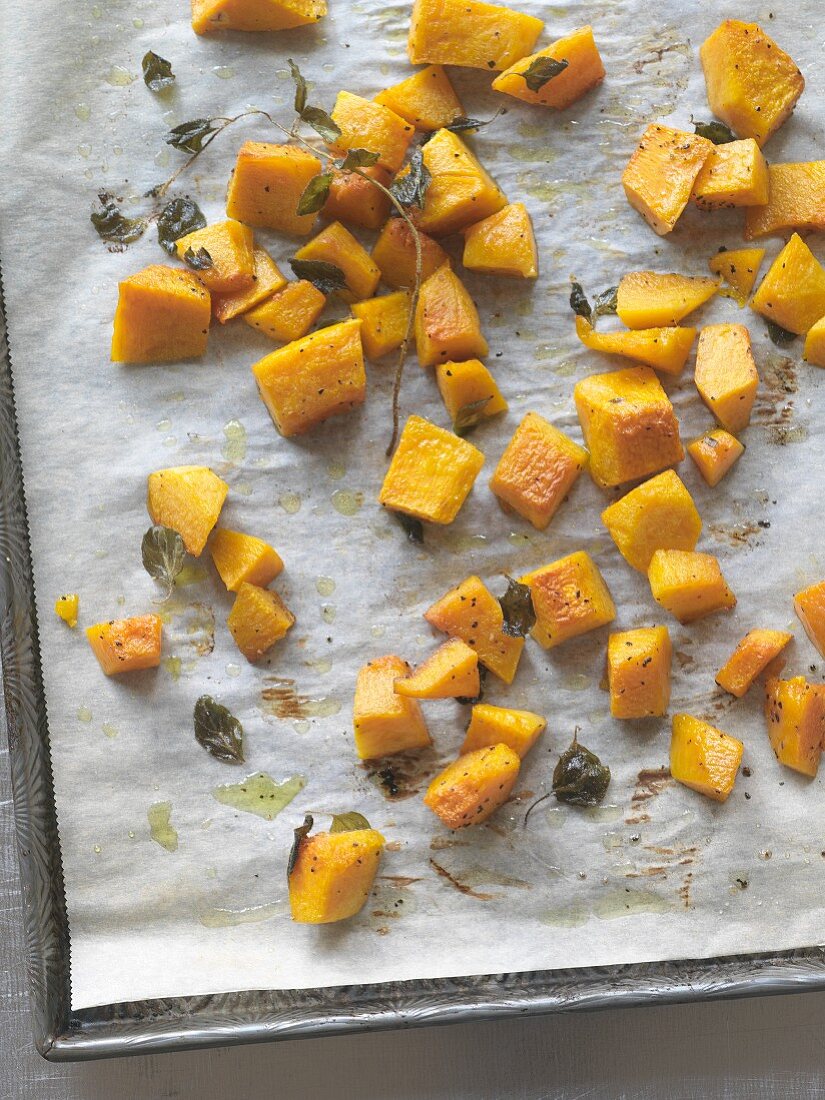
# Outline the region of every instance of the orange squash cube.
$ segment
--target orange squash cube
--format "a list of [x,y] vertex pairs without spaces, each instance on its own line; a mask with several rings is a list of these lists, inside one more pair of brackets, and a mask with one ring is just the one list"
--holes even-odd
[[812,778],[817,775],[825,734],[825,685],[808,683],[802,675],[788,680],[773,678],[766,683],[765,696],[765,711],[769,738],[778,762]]
[[596,565],[586,551],[579,551],[522,576],[520,582],[530,587],[536,619],[531,635],[547,650],[570,639],[606,625],[615,618],[616,610],[609,591]]
[[147,485],[147,508],[153,524],[167,527],[180,533],[187,552],[197,557],[202,552],[210,532],[218,520],[229,486],[207,467],[181,466],[153,472],[149,475]]
[[395,692],[394,686],[397,680],[410,672],[410,666],[398,656],[388,655],[369,662],[360,669],[356,683],[353,714],[356,751],[360,759],[375,759],[389,755],[428,747],[432,743],[418,701]]
[[733,435],[723,429],[717,429],[707,432],[687,446],[687,451],[707,484],[712,487],[718,484],[744,452],[745,448]]
[[713,555],[677,549],[659,549],[653,555],[647,572],[653,598],[683,625],[690,623],[722,610],[731,610],[736,604],[736,598],[725,580],[717,559]]
[[417,355],[421,366],[425,367],[450,360],[465,360],[477,356],[487,356],[488,344],[481,331],[479,315],[471,296],[449,265],[445,264],[421,285],[415,314],[415,334]]
[[[361,175],[355,172],[332,169],[333,177],[323,211],[324,217],[371,230],[377,230],[384,224],[392,208],[390,198]],[[360,169],[364,174],[388,188],[391,181],[391,173],[379,164]]]
[[696,335],[696,329],[687,327],[663,327],[625,331],[597,332],[583,316],[577,316],[575,322],[577,336],[588,349],[631,359],[635,362],[644,364],[669,375],[678,375],[685,365]]
[[255,247],[253,255],[254,272],[252,285],[244,290],[228,295],[212,295],[212,312],[216,319],[222,324],[252,309],[287,285],[287,280],[269,255],[262,249]]
[[792,639],[793,635],[789,632],[764,629],[755,629],[746,634],[739,642],[731,655],[716,675],[715,682],[728,693],[738,698],[744,697],[756,678],[773,662]]
[[809,638],[820,654],[825,657],[825,580],[809,586],[794,595],[794,608]]
[[460,639],[451,639],[444,643],[417,668],[396,680],[394,689],[399,695],[419,699],[472,698],[480,693],[480,681],[477,652]]
[[335,150],[344,154],[351,149],[365,149],[379,155],[378,164],[392,173],[397,173],[403,162],[409,145],[414,135],[414,127],[386,106],[342,90],[338,95],[331,116],[341,132],[332,144]]
[[794,233],[787,244],[776,257],[760,285],[750,304],[752,308],[783,328],[798,334],[805,334],[825,313],[825,270],[799,235]]
[[702,522],[691,495],[677,474],[672,470],[667,470],[643,483],[604,510],[600,516],[625,560],[635,569],[646,574],[655,551],[661,549],[693,550],[701,533]]
[[641,719],[649,717],[662,717],[666,714],[670,699],[672,648],[667,627],[642,628],[611,634],[608,640],[607,662],[611,715],[620,719]]
[[204,34],[225,30],[256,32],[289,29],[314,23],[327,14],[326,0],[192,0],[192,26],[197,34]]
[[99,623],[87,628],[86,632],[89,643],[104,673],[109,676],[156,667],[160,664],[162,629],[161,619],[156,613]]
[[346,289],[338,292],[342,299],[350,303],[371,297],[374,293],[380,278],[380,271],[368,253],[353,235],[339,222],[334,222],[325,228],[295,253],[296,259],[310,261],[319,261],[333,264],[343,272],[346,282]]
[[504,744],[523,759],[546,727],[546,718],[532,712],[501,707],[481,703],[473,706],[469,725],[460,751],[461,755],[499,744]]
[[491,672],[508,684],[513,682],[525,640],[503,633],[503,612],[500,604],[477,575],[467,578],[428,609],[424,617],[434,627],[452,637],[460,638],[477,653],[480,661]]
[[698,344],[694,379],[698,391],[703,401],[722,427],[732,434],[740,432],[748,425],[758,386],[759,378],[752,354],[749,331],[745,326],[736,324],[717,324],[703,327]]
[[[411,288],[415,285],[416,253],[413,235],[409,226],[402,218],[390,218],[385,224],[372,250],[372,259],[379,268],[383,282],[393,288]],[[449,256],[434,239],[419,231],[422,256],[422,283],[445,264],[450,264]]]
[[308,280],[299,280],[289,283],[259,305],[244,314],[244,319],[250,326],[259,330],[279,343],[288,343],[299,339],[307,334],[325,307],[327,297]]
[[[606,73],[593,36],[592,26],[587,25],[564,37],[534,54],[520,59],[493,80],[492,89],[507,94],[528,103],[564,110],[602,82]],[[535,92],[528,87],[523,74],[537,59],[546,57],[567,62],[567,67]]]
[[728,207],[757,207],[767,205],[769,194],[768,166],[756,142],[751,138],[715,146],[709,153],[694,183],[692,199],[701,210],[712,210]]
[[691,197],[696,180],[704,164],[714,147],[710,141],[698,135],[678,130],[656,123],[650,123],[622,175],[622,182],[628,202],[637,210],[658,235],[666,235],[672,231]]
[[626,273],[619,282],[617,297],[617,313],[621,321],[630,329],[647,329],[652,327],[677,325],[685,317],[707,301],[718,291],[719,281],[704,277],[683,275],[671,273],[665,274],[648,271]]
[[724,802],[732,791],[744,750],[743,742],[698,719],[686,714],[677,714],[673,716],[670,752],[670,769],[672,777],[678,782],[718,802]]
[[708,267],[713,274],[722,277],[729,287],[718,290],[721,296],[734,298],[741,308],[746,304],[756,280],[765,252],[763,248],[755,249],[727,250],[719,252],[709,260]]
[[375,101],[389,108],[416,128],[426,132],[449,126],[456,118],[465,116],[465,111],[442,65],[430,65],[397,84],[384,90],[374,97]]
[[746,213],[744,236],[747,241],[762,237],[783,235],[790,231],[822,231],[825,227],[825,159],[811,162],[770,164],[768,168],[769,197],[765,205],[748,209]]
[[497,212],[463,230],[464,239],[463,266],[469,270],[498,275],[522,278],[535,278],[538,274],[538,255],[530,216],[524,204],[519,202],[507,205]]
[[72,629],[76,627],[78,619],[79,601],[79,595],[75,593],[61,595],[55,602],[54,609],[57,616],[68,625]]
[[412,64],[428,63],[469,67],[497,71],[505,69],[532,51],[544,24],[540,19],[504,7],[475,0],[414,0],[408,43],[408,55]]
[[210,267],[198,270],[197,276],[211,293],[224,294],[245,290],[251,286],[254,280],[254,264],[253,260],[254,244],[252,229],[236,221],[228,220],[195,231],[178,239],[175,244],[178,257],[183,261],[188,249],[197,254],[201,248],[207,251],[212,262]]
[[362,909],[371,892],[385,844],[383,835],[375,829],[361,829],[335,833],[320,833],[297,840],[297,854],[288,876],[288,888],[292,920],[298,923],[313,924],[327,924],[349,919]]
[[364,350],[368,359],[376,360],[400,348],[406,337],[409,327],[411,300],[410,291],[401,290],[389,294],[355,303],[352,307],[353,315],[362,321],[361,336]]
[[821,367],[825,366],[825,316],[810,328],[806,335],[803,352],[803,357],[806,362]]
[[114,318],[111,357],[112,361],[129,363],[174,362],[203,355],[207,347],[210,318],[210,295],[194,274],[162,265],[152,265],[119,283],[118,303]]
[[507,203],[506,197],[461,138],[450,131],[441,128],[427,141],[422,150],[423,163],[431,175],[431,181],[426,191],[423,208],[415,217],[416,225],[426,233],[436,237],[449,235],[486,218],[502,209]]
[[283,569],[283,561],[274,549],[260,538],[224,528],[216,530],[210,548],[210,553],[215,566],[228,591],[237,592],[242,582],[265,588]]
[[451,830],[482,823],[507,801],[518,776],[520,765],[520,757],[504,743],[482,748],[461,756],[446,768],[430,783],[423,801]]
[[278,594],[273,591],[242,581],[239,585],[234,603],[227,620],[228,627],[238,648],[250,663],[255,663],[269,651],[276,642],[282,639],[295,623],[295,617],[283,603]]
[[255,227],[267,228],[290,235],[302,236],[310,233],[316,218],[315,214],[298,215],[297,208],[300,198],[310,180],[321,172],[321,162],[316,156],[297,146],[248,141],[240,148],[228,189],[226,211],[229,217]]
[[436,365],[436,381],[447,411],[452,421],[454,431],[461,433],[479,422],[493,417],[507,411],[508,406],[489,370],[477,359],[458,362],[450,361]]

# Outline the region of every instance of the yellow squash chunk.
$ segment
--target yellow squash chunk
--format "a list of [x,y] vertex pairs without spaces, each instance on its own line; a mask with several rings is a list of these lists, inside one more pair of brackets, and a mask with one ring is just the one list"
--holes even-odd
[[[406,222],[400,218],[390,218],[385,224],[372,250],[372,258],[380,270],[382,281],[393,288],[411,288],[415,285],[416,251],[412,231]],[[450,262],[450,258],[438,242],[419,231],[418,235],[422,253],[422,283],[444,265]]]
[[129,363],[174,362],[203,355],[207,347],[211,308],[209,293],[192,273],[160,265],[152,265],[119,283],[118,305],[115,312],[111,350],[111,361]]
[[490,488],[500,501],[527,520],[539,530],[544,530],[588,463],[588,452],[536,413],[528,412],[508,444],[490,481]]
[[[377,230],[383,225],[391,210],[391,202],[388,196],[362,176],[354,172],[332,169],[333,177],[323,211],[324,217],[371,230]],[[391,181],[391,173],[385,168],[377,164],[359,170],[388,188]]]
[[448,235],[480,221],[502,209],[507,203],[506,197],[459,136],[442,128],[423,146],[422,155],[424,164],[432,177],[426,192],[423,209],[415,217],[416,225],[426,233],[438,237]]
[[261,396],[281,434],[288,437],[304,433],[330,417],[348,412],[365,401],[366,382],[359,320],[348,320],[319,330],[276,350],[254,364],[252,368]]
[[244,320],[250,325],[280,343],[289,343],[306,335],[323,310],[326,303],[326,296],[309,281],[300,280],[289,283],[259,305],[244,314]]
[[731,610],[736,604],[736,598],[725,580],[717,559],[709,554],[677,549],[659,549],[653,555],[647,572],[653,598],[682,624],[687,624],[722,610]]
[[55,602],[54,610],[57,616],[62,620],[71,628],[76,627],[78,619],[79,601],[79,595],[76,593],[61,595]]
[[353,315],[362,321],[361,336],[364,349],[367,359],[376,360],[400,348],[407,334],[409,323],[411,296],[409,291],[401,290],[390,294],[355,303],[352,307]]
[[575,322],[577,335],[583,344],[591,350],[622,356],[644,364],[669,375],[679,375],[686,362],[696,335],[696,329],[688,327],[666,327],[610,332],[597,332],[583,316],[577,316]]
[[394,690],[402,696],[420,699],[468,698],[478,696],[480,689],[480,681],[477,652],[460,639],[452,639],[444,643],[417,668],[396,680]]
[[741,741],[696,718],[686,714],[677,714],[673,716],[670,752],[670,769],[672,777],[678,782],[718,802],[724,802],[732,791],[745,747]]
[[195,231],[179,239],[175,243],[178,257],[183,260],[188,249],[197,254],[201,248],[207,251],[212,262],[211,266],[197,271],[198,278],[211,293],[227,294],[248,289],[254,282],[254,243],[252,229],[236,221],[228,220]]
[[87,628],[86,632],[89,643],[104,673],[108,676],[156,667],[160,664],[162,632],[161,618],[156,614],[149,614],[125,619],[98,623]]
[[378,502],[390,509],[422,520],[444,525],[452,522],[466,499],[484,463],[483,453],[467,441],[414,414],[408,418],[384,479]]
[[465,111],[442,65],[429,65],[401,82],[375,95],[375,101],[389,108],[416,128],[423,131],[433,131],[447,126],[457,118],[465,116]]
[[723,428],[734,435],[748,426],[759,380],[751,349],[750,336],[747,327],[737,324],[716,324],[703,327],[698,341],[694,381],[701,398]]
[[507,205],[497,212],[463,230],[464,239],[463,264],[466,269],[483,273],[524,278],[535,278],[538,274],[538,255],[530,216],[524,204],[519,202]]
[[809,586],[794,595],[794,608],[809,638],[821,655],[825,657],[825,580]]
[[379,155],[378,164],[393,174],[400,169],[415,131],[413,126],[386,106],[342,90],[338,95],[331,116],[341,132],[332,144],[334,149],[343,154],[350,149],[365,149]]
[[731,655],[716,675],[715,680],[718,685],[733,696],[740,698],[745,695],[756,678],[773,662],[792,639],[793,635],[789,632],[766,629],[753,629],[742,638]]
[[728,19],[721,23],[700,47],[700,58],[704,72],[709,106],[715,115],[743,138],[754,138],[761,147],[790,115],[804,88],[804,79],[796,64],[757,24]]
[[439,390],[455,430],[460,432],[478,421],[488,419],[507,411],[508,406],[489,370],[477,359],[457,362],[449,361],[436,365],[436,378]]
[[718,484],[744,452],[745,448],[733,435],[723,429],[715,429],[705,433],[688,445],[687,451],[708,485],[712,487]]
[[408,55],[412,64],[426,63],[469,67],[497,71],[505,69],[532,51],[544,24],[540,19],[504,7],[475,0],[414,0],[408,42]]
[[743,235],[747,241],[766,236],[783,235],[789,231],[820,231],[825,229],[825,159],[811,162],[771,164],[768,169],[769,197],[766,205],[747,210]]
[[[563,110],[571,105],[600,83],[605,75],[604,65],[593,37],[592,27],[587,25],[534,54],[520,59],[493,80],[492,89],[510,95],[524,102]],[[567,62],[567,67],[535,92],[528,87],[523,73],[540,58],[548,58]]]
[[601,518],[625,560],[634,568],[646,574],[655,551],[661,549],[694,550],[702,528],[701,519],[689,492],[674,470],[667,470],[638,486],[603,511]]
[[606,625],[615,618],[616,610],[609,591],[597,567],[587,552],[579,551],[522,576],[519,580],[530,587],[536,619],[531,635],[545,648],[550,649],[572,638]]
[[215,566],[228,591],[237,592],[242,583],[265,587],[283,571],[283,561],[274,549],[260,538],[232,530],[221,528],[216,531],[210,546],[210,553]]
[[825,270],[799,235],[794,233],[787,244],[776,257],[750,303],[752,308],[783,328],[798,334],[805,334],[825,313]]
[[234,603],[227,620],[227,625],[240,652],[253,664],[268,652],[276,642],[283,638],[295,622],[295,618],[275,592],[243,581],[239,585]]
[[255,247],[253,256],[254,266],[253,283],[248,289],[229,295],[212,297],[212,309],[214,317],[222,324],[247,312],[279,291],[287,285],[287,281],[269,255],[262,249]]
[[188,553],[199,557],[212,529],[216,524],[229,488],[227,484],[207,467],[181,466],[153,472],[148,476],[147,491],[147,508],[153,524],[169,527],[180,534]]
[[802,675],[788,680],[774,678],[767,680],[765,692],[765,711],[769,738],[778,762],[813,778],[817,775],[825,734],[825,685],[808,683]]
[[423,801],[451,830],[482,823],[507,801],[519,773],[521,758],[504,743],[463,754],[430,782]]
[[308,182],[321,172],[321,161],[310,152],[296,146],[247,141],[240,149],[229,184],[226,207],[227,216],[252,226],[266,228],[291,235],[305,235],[310,232],[316,218],[315,214],[298,215],[297,210],[298,202]]
[[482,333],[478,311],[469,293],[449,265],[445,264],[421,285],[415,314],[415,334],[417,355],[421,366],[425,367],[450,360],[464,360],[479,356],[484,357],[488,352],[488,344]]
[[647,367],[636,367],[587,377],[578,382],[574,390],[574,398],[586,446],[590,452],[590,472],[596,484],[604,488],[651,475],[682,460],[684,453],[679,434],[679,426],[671,404],[653,371]]
[[672,231],[690,198],[698,175],[714,146],[710,141],[698,135],[678,130],[653,122],[648,126],[622,175],[622,182],[628,202],[637,210],[658,235],[666,235]]
[[617,297],[617,313],[621,321],[630,329],[647,329],[652,327],[677,325],[685,317],[707,301],[717,292],[719,285],[717,280],[696,276],[639,271],[627,274],[620,280]]
[[620,719],[636,719],[665,716],[670,701],[672,648],[668,629],[661,627],[642,628],[611,634],[608,640],[607,662],[611,715]]
[[805,361],[820,367],[825,366],[825,317],[823,317],[810,328],[806,335],[803,352],[803,357]]
[[765,252],[763,248],[728,250],[720,251],[709,260],[708,267],[713,274],[722,278],[729,287],[718,290],[721,296],[734,298],[741,308],[746,304],[755,283]]
[[288,876],[288,888],[292,920],[299,923],[312,924],[328,924],[348,919],[360,911],[370,895],[385,843],[383,835],[373,828],[334,833],[320,833],[304,837],[298,841],[297,856]]
[[712,210],[728,207],[762,207],[768,202],[769,192],[768,166],[758,144],[751,138],[715,146],[711,150],[694,183],[692,197],[697,206],[704,210]]
[[410,671],[409,665],[398,656],[388,655],[369,662],[360,669],[356,683],[353,713],[355,745],[359,759],[373,759],[402,752],[428,747],[432,742],[417,700],[396,693],[394,689],[395,682]]
[[490,592],[479,577],[474,575],[467,578],[428,609],[424,616],[432,626],[452,637],[460,638],[476,651],[481,663],[507,684],[513,681],[524,645],[524,638],[507,635],[503,631],[503,614],[500,603]]
[[353,235],[339,222],[334,222],[326,227],[295,253],[296,259],[308,261],[319,261],[332,264],[343,272],[346,282],[346,289],[338,292],[344,301],[352,302],[372,297],[380,279],[380,271],[368,253]]
[[462,755],[476,750],[501,744],[505,745],[523,759],[546,727],[546,718],[532,712],[500,707],[482,703],[473,706],[469,725],[460,751]]
[[192,26],[196,33],[203,34],[226,30],[257,32],[283,30],[314,23],[327,14],[326,0],[192,0]]

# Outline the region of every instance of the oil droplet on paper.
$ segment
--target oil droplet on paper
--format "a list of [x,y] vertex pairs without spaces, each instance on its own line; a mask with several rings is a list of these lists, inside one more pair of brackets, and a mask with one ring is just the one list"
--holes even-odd
[[182,664],[180,657],[173,656],[164,658],[162,662],[164,667],[171,677],[173,681],[177,681],[180,679]]
[[621,806],[613,805],[604,805],[602,806],[586,807],[582,809],[582,813],[592,820],[607,823],[616,821],[622,818],[624,812]]
[[220,79],[227,80],[232,79],[235,75],[235,71],[232,67],[220,65],[213,67],[212,72]]
[[386,632],[386,627],[382,624],[375,624],[370,628],[370,632],[373,637],[379,638],[384,636]]
[[586,923],[588,916],[586,909],[580,904],[575,904],[554,908],[549,908],[538,915],[541,923],[558,927],[576,927]]
[[187,563],[183,567],[175,579],[175,587],[185,587],[199,583],[205,580],[207,576],[207,572],[204,566],[194,563]]
[[641,913],[662,913],[674,908],[664,897],[651,891],[621,888],[607,891],[594,905],[593,914],[600,919],[614,919]]
[[345,516],[353,516],[359,511],[363,504],[364,497],[362,492],[341,489],[334,492],[331,497],[332,504],[336,511]]
[[225,441],[221,449],[222,457],[231,462],[241,462],[245,458],[247,449],[247,432],[242,423],[233,418],[224,425],[223,430]]
[[283,493],[279,499],[279,503],[282,509],[288,514],[295,514],[300,510],[301,504],[301,498],[295,493]]
[[341,462],[331,462],[327,469],[327,475],[331,480],[338,481],[344,477],[346,473],[346,468]]
[[87,121],[90,117],[91,111],[89,105],[85,103],[78,103],[75,107],[75,114],[78,119],[82,121]]
[[77,151],[80,156],[84,158],[88,158],[91,153],[91,145],[85,142],[78,145]]
[[585,674],[580,673],[570,675],[564,679],[562,686],[568,690],[573,691],[579,691],[586,690],[591,684],[591,678]]
[[333,665],[332,658],[324,657],[314,660],[307,660],[306,663],[307,667],[311,668],[319,674],[324,675],[328,674],[332,669]]
[[167,432],[172,427],[170,418],[163,418],[156,423],[155,427],[157,431]]
[[107,738],[113,739],[117,737],[119,732],[117,728],[112,724],[108,722],[103,722],[101,728]]
[[316,581],[316,588],[320,596],[329,597],[334,593],[336,586],[334,579],[326,576],[319,576]]
[[205,911],[199,915],[198,920],[205,928],[224,928],[267,920],[286,912],[286,902],[276,902],[242,909],[214,908]]
[[178,848],[178,834],[176,830],[171,824],[170,820],[171,814],[171,802],[166,801],[152,804],[147,811],[151,839],[170,852]]
[[297,733],[304,734],[308,732],[311,727],[311,723],[305,719],[298,719],[293,722],[293,727]]
[[217,786],[212,792],[214,799],[235,809],[254,814],[271,822],[306,786],[306,778],[298,774],[279,783],[273,780],[271,776],[261,772],[249,776],[239,783]]
[[94,853],[96,854],[100,854],[102,850],[101,846],[96,844],[93,849]]
[[237,664],[233,662],[228,662],[225,668],[227,676],[233,678],[237,678],[241,673],[241,667]]
[[111,85],[117,87],[124,87],[130,85],[136,78],[126,69],[122,66],[118,65],[113,65],[107,74],[105,79]]
[[516,546],[525,546],[530,544],[531,540],[528,534],[517,532],[510,532],[507,537],[510,543]]
[[334,605],[326,604],[322,606],[321,612],[323,620],[328,624],[334,623],[336,616],[336,609]]
[[76,714],[78,720],[87,723],[92,721],[92,712],[90,708],[84,704],[78,707]]

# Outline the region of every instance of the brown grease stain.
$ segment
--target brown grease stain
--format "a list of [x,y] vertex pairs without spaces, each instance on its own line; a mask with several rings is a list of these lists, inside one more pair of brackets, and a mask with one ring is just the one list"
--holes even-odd
[[684,877],[682,884],[677,891],[677,895],[687,910],[691,907],[691,895],[690,897],[691,884],[693,876],[692,872],[687,872]]
[[420,877],[415,877],[396,875],[379,875],[379,879],[390,883],[394,886],[401,888],[407,887],[415,883],[422,881]]
[[686,43],[675,43],[664,47],[660,47],[652,50],[649,56],[638,59],[633,64],[633,70],[636,74],[641,75],[645,67],[652,64],[658,64],[662,62],[665,54],[672,52],[676,52],[682,54],[686,48],[689,49]]
[[760,544],[755,538],[764,530],[757,521],[750,521],[745,523],[731,524],[712,524],[707,526],[706,531],[713,536],[716,541],[726,543],[731,546],[756,545]]
[[658,769],[643,769],[639,771],[634,791],[631,797],[631,816],[625,819],[625,824],[639,824],[650,820],[650,815],[643,809],[643,804],[658,796],[665,788],[673,783],[669,768],[662,767]]
[[798,391],[797,362],[788,356],[771,355],[762,366],[761,384],[751,417],[751,423],[765,426],[768,443],[780,446],[803,441],[808,435],[807,429],[798,425],[791,425],[794,413],[794,402],[792,398]]
[[392,764],[381,761],[368,761],[362,765],[367,771],[368,778],[375,782],[388,801],[401,801],[416,796],[437,770],[437,763],[433,750],[426,750],[413,754],[398,754],[392,757]]
[[280,719],[305,719],[313,717],[328,717],[340,710],[340,703],[327,697],[313,697],[298,693],[293,679],[267,676],[266,681],[270,686],[264,687],[261,692],[262,709]]
[[492,900],[494,895],[476,890],[462,882],[452,875],[449,871],[430,857],[429,862],[439,876],[443,878],[462,894],[472,897],[478,900]]

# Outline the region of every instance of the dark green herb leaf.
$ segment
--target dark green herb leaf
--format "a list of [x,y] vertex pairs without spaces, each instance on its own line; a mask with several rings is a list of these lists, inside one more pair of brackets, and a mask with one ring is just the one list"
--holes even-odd
[[423,207],[426,191],[431,181],[431,175],[423,161],[421,146],[416,146],[409,159],[407,174],[396,178],[389,189],[391,193],[402,207]]
[[574,281],[572,284],[569,302],[571,308],[575,314],[584,318],[589,321],[592,319],[592,309],[580,283]]
[[302,843],[308,836],[312,829],[314,824],[312,815],[306,814],[302,825],[294,829],[294,840],[291,848],[287,866],[287,879],[291,875],[297,861]]
[[187,198],[175,198],[165,205],[158,218],[157,225],[159,242],[166,252],[172,255],[176,254],[175,242],[180,238],[206,226],[206,220],[200,209],[195,202]]
[[785,329],[774,322],[766,319],[766,324],[768,336],[776,346],[784,348],[789,346],[797,338],[796,334]]
[[183,568],[185,556],[185,547],[181,535],[169,527],[158,525],[149,528],[143,536],[141,546],[142,563],[147,573],[165,588],[164,599],[168,598],[174,587],[175,580]]
[[350,170],[356,168],[368,167],[375,165],[379,159],[379,154],[365,149],[349,149],[344,159],[338,163],[338,167],[343,170]]
[[592,316],[594,319],[600,316],[607,315],[616,315],[618,304],[618,286],[608,289],[595,296],[592,311]]
[[462,696],[456,697],[456,701],[463,705],[475,705],[483,699],[485,691],[488,670],[485,665],[479,664],[478,668],[479,678],[479,691],[477,695],[472,697],[468,696]]
[[294,108],[297,113],[301,115],[305,108],[307,99],[307,84],[299,69],[290,57],[287,61],[295,87]]
[[166,143],[182,151],[194,154],[200,152],[203,146],[204,140],[218,129],[209,118],[199,118],[179,125],[170,130],[165,139]]
[[401,512],[390,510],[390,514],[396,519],[405,532],[408,540],[413,543],[424,544],[424,530],[422,522],[418,519]]
[[332,172],[321,173],[310,179],[300,197],[297,207],[297,215],[305,215],[315,213],[321,210],[327,200],[333,178]]
[[552,790],[558,800],[579,806],[593,806],[601,802],[605,796],[611,779],[610,769],[593,753],[578,743],[576,734],[573,742],[561,756],[553,772]]
[[170,62],[150,50],[143,56],[142,63],[143,78],[147,87],[154,92],[159,92],[171,86],[175,81],[175,76]]
[[463,436],[467,434],[484,419],[484,411],[492,398],[486,397],[463,406],[457,411],[453,424],[453,431],[458,435]]
[[306,105],[300,113],[301,119],[309,125],[327,142],[334,142],[341,134],[341,130],[327,112],[319,108]]
[[492,120],[480,120],[464,116],[458,116],[444,128],[454,133],[458,133],[477,130]]
[[503,633],[512,637],[525,637],[536,621],[536,614],[533,606],[531,590],[529,586],[516,581],[508,576],[508,586],[506,592],[499,600],[504,617],[502,629]]
[[336,833],[347,832],[371,828],[370,824],[364,816],[357,812],[349,812],[347,813],[332,815],[332,821],[329,830],[330,833]]
[[304,279],[314,284],[322,293],[327,294],[346,289],[346,278],[342,270],[335,265],[324,261],[310,260],[303,260],[295,258],[288,261],[297,279]]
[[124,216],[112,197],[103,192],[99,194],[100,208],[92,212],[90,219],[99,236],[106,242],[126,245],[138,239],[146,231],[147,223],[143,218],[131,218]]
[[536,93],[546,84],[566,69],[569,64],[567,60],[557,60],[548,56],[537,56],[525,71],[520,74],[525,80],[529,90]]
[[243,745],[243,728],[241,724],[226,707],[216,702],[211,696],[203,695],[197,700],[194,710],[194,719],[195,737],[199,744],[218,760],[232,764],[238,764],[244,762]]
[[694,129],[696,134],[705,138],[711,141],[716,145],[726,144],[737,140],[736,136],[727,125],[714,120],[709,122],[694,122]]
[[211,255],[205,247],[199,247],[196,252],[191,246],[184,251],[183,260],[188,266],[194,270],[207,270],[213,267],[213,261]]

